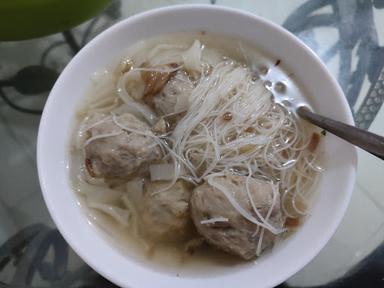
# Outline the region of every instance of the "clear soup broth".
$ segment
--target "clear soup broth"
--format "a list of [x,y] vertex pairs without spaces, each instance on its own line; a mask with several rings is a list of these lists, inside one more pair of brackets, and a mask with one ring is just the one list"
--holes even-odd
[[103,67],[90,76],[91,82],[89,91],[81,101],[74,120],[70,170],[73,186],[81,207],[105,237],[123,253],[155,268],[180,276],[188,276],[189,266],[202,275],[214,273],[216,267],[240,265],[255,260],[263,254],[269,253],[278,242],[283,241],[298,229],[308,212],[317,180],[322,170],[320,163],[322,133],[295,116],[290,107],[305,102],[304,94],[290,73],[284,69],[284,59],[274,59],[248,43],[224,36],[200,31],[164,35],[141,41],[124,50],[120,61],[110,67]]

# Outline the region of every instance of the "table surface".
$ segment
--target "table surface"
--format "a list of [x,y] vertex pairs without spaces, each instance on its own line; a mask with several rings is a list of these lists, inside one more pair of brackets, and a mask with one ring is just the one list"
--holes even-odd
[[[164,0],[120,1],[116,0],[100,15],[69,31],[33,40],[0,43],[0,161],[0,287],[115,287],[92,270],[71,250],[55,228],[42,198],[36,168],[36,140],[41,110],[51,87],[52,81],[80,48],[96,35],[118,21],[139,12],[156,7],[186,3],[202,3],[235,7],[257,14],[283,26],[298,36],[323,60],[330,72],[339,82],[344,91],[358,126],[384,136],[384,49],[383,45],[384,28],[384,0],[289,0],[264,0],[254,1],[248,0],[188,1]],[[357,180],[350,205],[339,228],[327,245],[315,259],[280,287],[380,287],[384,287],[384,194],[383,187],[384,165],[381,160],[359,149]],[[1,87],[5,82],[16,75],[13,87]],[[26,81],[33,76],[34,82]]]

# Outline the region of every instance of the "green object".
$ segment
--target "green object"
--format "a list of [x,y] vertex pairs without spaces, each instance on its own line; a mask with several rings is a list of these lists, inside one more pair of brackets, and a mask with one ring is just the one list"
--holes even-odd
[[79,24],[99,13],[111,3],[111,0],[0,0],[0,41],[10,41],[28,39],[47,35],[63,31]]

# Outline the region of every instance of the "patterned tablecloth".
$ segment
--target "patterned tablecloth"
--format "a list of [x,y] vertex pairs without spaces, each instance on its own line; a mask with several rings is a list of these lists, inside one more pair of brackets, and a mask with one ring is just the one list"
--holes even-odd
[[[70,248],[55,228],[43,201],[36,172],[36,139],[41,111],[52,84],[60,72],[81,47],[96,35],[114,23],[136,13],[156,7],[186,3],[203,3],[235,7],[257,14],[283,26],[295,34],[320,56],[343,89],[354,115],[357,126],[384,135],[384,46],[384,0],[257,0],[223,0],[213,1],[193,0],[189,1],[163,0],[116,0],[102,14],[69,31],[33,40],[0,43],[0,287],[115,287],[82,262]],[[313,261],[280,287],[384,287],[384,194],[383,187],[384,165],[382,161],[360,150],[357,181],[351,202],[345,217],[333,238]]]

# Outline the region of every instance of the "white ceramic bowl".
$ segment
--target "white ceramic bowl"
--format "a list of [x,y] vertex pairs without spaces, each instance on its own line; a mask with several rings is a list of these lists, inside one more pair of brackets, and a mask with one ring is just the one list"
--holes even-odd
[[146,12],[129,18],[115,25],[99,35],[77,54],[61,74],[50,94],[41,121],[38,139],[37,156],[40,181],[45,200],[52,217],[63,236],[82,259],[103,276],[122,287],[190,288],[203,287],[231,288],[236,287],[271,287],[284,281],[306,265],[324,246],[333,234],[341,220],[348,204],[354,184],[357,157],[355,148],[329,134],[325,138],[325,172],[322,177],[318,189],[318,195],[308,219],[298,232],[278,246],[273,252],[257,261],[234,267],[217,267],[211,275],[208,270],[203,278],[191,270],[188,277],[179,277],[152,269],[124,255],[106,240],[88,221],[86,216],[77,204],[76,197],[69,184],[68,158],[70,130],[76,106],[89,87],[91,74],[101,68],[106,67],[122,55],[124,49],[139,40],[163,33],[193,30],[203,30],[224,34],[246,40],[284,62],[285,68],[294,73],[296,80],[303,86],[315,110],[323,114],[353,125],[353,119],[345,98],[340,88],[314,53],[294,36],[282,28],[254,15],[237,10],[205,5],[196,6],[175,6]]

